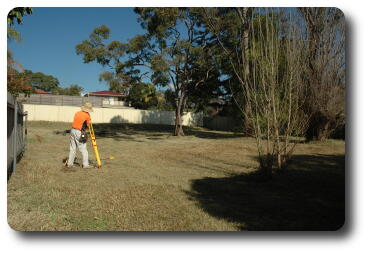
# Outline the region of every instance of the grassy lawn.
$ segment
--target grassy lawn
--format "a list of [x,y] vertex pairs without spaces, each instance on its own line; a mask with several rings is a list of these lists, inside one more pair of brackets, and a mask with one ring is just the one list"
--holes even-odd
[[[62,159],[68,156],[69,149],[69,135],[56,135],[52,131],[68,129],[71,124],[42,122],[29,122],[27,153],[18,164],[16,173],[12,175],[8,183],[8,222],[13,229],[24,231],[54,230],[103,231],[109,230],[126,231],[226,231],[251,230],[336,230],[344,223],[345,142],[336,140],[298,145],[293,162],[287,172],[275,175],[272,180],[265,182],[260,181],[254,175],[257,165],[255,141],[251,138],[246,138],[232,133],[210,131],[199,128],[185,128],[186,137],[171,137],[172,127],[153,125],[107,124],[96,125],[97,141],[101,158],[115,156],[115,160],[103,160],[103,169],[84,169],[77,167],[70,169],[62,169]],[[88,148],[91,162],[95,162],[90,142]],[[82,162],[79,152],[77,161]]]

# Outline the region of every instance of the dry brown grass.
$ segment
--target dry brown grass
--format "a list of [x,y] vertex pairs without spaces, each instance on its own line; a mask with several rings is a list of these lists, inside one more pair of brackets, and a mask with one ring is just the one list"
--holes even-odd
[[[102,159],[114,155],[114,160],[103,161],[103,169],[62,169],[62,159],[68,155],[69,136],[57,135],[52,131],[67,129],[70,124],[42,122],[31,122],[29,126],[28,149],[8,183],[8,222],[13,229],[23,231],[55,230],[102,231],[110,230],[125,231],[213,231],[293,229],[337,229],[341,224],[343,219],[344,197],[344,142],[331,140],[322,143],[300,144],[296,151],[295,161],[288,172],[274,177],[271,181],[262,183],[253,180],[251,176],[257,166],[255,144],[253,139],[241,137],[232,133],[208,131],[200,128],[187,128],[185,137],[173,137],[171,127],[148,125],[96,125],[97,141]],[[89,144],[90,161],[95,159]]]

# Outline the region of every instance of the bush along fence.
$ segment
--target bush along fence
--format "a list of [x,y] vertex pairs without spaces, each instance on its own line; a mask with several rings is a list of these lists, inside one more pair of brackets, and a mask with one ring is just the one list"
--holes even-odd
[[26,144],[27,128],[27,115],[22,104],[17,102],[16,98],[9,93],[7,93],[7,160],[8,180],[10,175],[16,171],[16,164],[18,160],[22,157],[25,151]]

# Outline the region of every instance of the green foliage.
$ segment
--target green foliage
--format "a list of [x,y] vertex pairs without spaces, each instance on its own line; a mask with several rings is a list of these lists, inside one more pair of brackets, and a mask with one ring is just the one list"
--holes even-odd
[[138,20],[141,25],[141,27],[149,32],[149,34],[154,34],[159,37],[164,37],[169,35],[171,31],[168,31],[168,28],[176,26],[178,18],[183,18],[183,12],[180,10],[185,8],[148,8],[135,8],[135,12],[140,16]]
[[112,91],[123,93],[126,93],[133,84],[139,81],[139,77],[140,71],[132,68],[132,66],[138,62],[134,59],[131,59],[123,63],[121,60],[128,52],[136,50],[135,43],[139,46],[142,39],[138,37],[130,44],[124,43],[117,41],[113,41],[107,44],[106,41],[109,37],[111,32],[109,28],[103,25],[94,29],[90,36],[89,40],[85,40],[76,46],[76,53],[79,55],[83,55],[83,59],[85,63],[96,62],[104,66],[110,67],[113,71],[107,71],[100,74],[99,81],[104,81],[108,83]]
[[20,89],[15,89],[13,88],[9,90],[13,90],[17,93],[24,93],[29,94],[35,91],[33,89],[41,89],[45,91],[50,92],[57,95],[63,95],[80,96],[82,91],[85,89],[77,84],[73,84],[66,88],[59,87],[59,80],[55,77],[51,75],[47,75],[41,72],[37,72],[35,73],[30,70],[26,70],[22,72],[18,72],[14,77],[19,78],[22,84]]
[[12,27],[8,26],[7,31],[7,38],[8,40],[13,41],[20,42],[22,39],[20,34],[17,30]]
[[[83,54],[83,59],[85,63],[87,63],[95,61],[100,64],[104,66],[109,64],[111,55],[109,52],[109,47],[103,44],[104,40],[108,39],[110,34],[110,29],[106,26],[103,25],[94,29],[90,36],[90,40],[85,40],[80,44],[76,45],[76,52],[78,55]],[[112,45],[110,45],[110,49],[116,53],[116,43],[112,41]]]
[[[12,53],[8,49],[7,54],[7,89],[12,95],[17,96],[21,93],[24,93],[29,95],[32,91],[32,86],[31,86],[29,77],[23,72],[21,65],[14,60]],[[7,39],[12,41],[13,40],[17,42],[21,42],[21,36],[19,32],[13,27],[11,27],[15,24],[15,20],[19,24],[23,24],[23,16],[27,15],[32,13],[32,8],[26,7],[19,7],[13,9],[8,13],[7,20]]]
[[29,79],[25,74],[23,70],[21,65],[14,60],[12,52],[8,50],[7,53],[7,91],[11,93],[13,96],[17,96],[21,93],[28,95],[33,92],[32,91],[32,87],[30,83]]
[[168,72],[170,70],[169,67],[168,63],[165,58],[164,55],[160,54],[156,54],[155,56],[154,54],[151,60],[151,65],[152,69],[156,70],[158,72]]
[[[135,12],[139,15],[138,21],[146,32],[142,35],[138,35],[128,40],[128,43],[116,42],[107,43],[106,41],[109,37],[110,31],[105,25],[94,29],[89,38],[76,46],[76,53],[83,56],[84,63],[96,62],[104,66],[109,67],[113,70],[101,74],[100,80],[108,82],[111,90],[121,91],[136,87],[140,87],[140,83],[149,78],[153,85],[163,87],[172,87],[174,91],[173,95],[177,103],[167,105],[173,105],[177,110],[177,125],[181,125],[180,118],[188,107],[187,103],[195,90],[204,88],[207,93],[217,85],[219,72],[216,66],[216,48],[209,43],[211,35],[203,26],[203,13],[200,8],[135,8]],[[206,87],[206,81],[211,79],[212,85]],[[157,100],[157,105],[166,106],[162,99],[162,103]],[[200,103],[190,103],[196,106]]]
[[149,45],[148,43],[147,36],[143,35],[138,35],[128,40],[128,48],[127,48],[129,53],[137,53]]
[[154,86],[151,84],[139,83],[137,84],[136,84],[131,88],[129,93],[128,100],[134,108],[141,109],[151,109],[156,107],[158,103],[158,100],[156,94],[156,90]]
[[71,87],[64,88],[60,87],[57,87],[52,90],[52,94],[62,95],[77,96],[81,96],[81,92],[85,89],[84,88],[76,84],[73,84],[69,86]]
[[159,110],[166,111],[175,111],[175,95],[173,91],[169,89],[162,91],[156,90],[153,84],[142,83],[138,83],[131,88],[128,96],[128,100],[134,108],[141,109]]
[[84,90],[84,88],[76,84],[72,84],[68,89],[67,87],[69,94],[70,95],[80,96],[82,91]]
[[164,87],[166,86],[170,83],[170,79],[169,75],[165,72],[161,71],[154,71],[151,77],[151,82],[152,80],[153,84]]
[[29,14],[32,14],[33,10],[29,7],[18,7],[13,9],[8,13],[7,20],[7,26],[8,24],[7,33],[7,39],[13,41],[20,42],[22,38],[21,37],[20,33],[13,27],[11,27],[15,24],[15,20],[18,24],[23,24],[23,17]]
[[109,84],[110,88],[110,90],[115,92],[122,93],[127,93],[133,82],[133,80],[130,75],[124,73],[106,72],[102,72],[99,77],[99,81],[105,81]]
[[163,94],[164,99],[164,103],[162,103],[158,106],[161,106],[164,110],[171,111],[175,110],[176,106],[176,100],[175,102],[177,95],[176,97],[175,92],[169,89],[168,89],[164,91],[164,96]]
[[29,7],[18,7],[13,9],[8,13],[7,20],[7,24],[10,25],[14,25],[15,21],[19,24],[22,24],[23,22],[23,17],[25,16],[33,13],[33,9]]
[[20,94],[23,93],[27,95],[31,94],[32,92],[32,87],[29,82],[29,80],[25,74],[24,72],[20,72],[14,69],[9,69],[8,67],[7,78],[7,91],[11,93],[12,95],[16,97]]
[[59,80],[55,77],[51,75],[47,75],[41,72],[37,72],[35,73],[30,70],[25,70],[25,76],[30,79],[30,84],[35,88],[41,89],[45,91],[51,92],[51,91],[59,86]]

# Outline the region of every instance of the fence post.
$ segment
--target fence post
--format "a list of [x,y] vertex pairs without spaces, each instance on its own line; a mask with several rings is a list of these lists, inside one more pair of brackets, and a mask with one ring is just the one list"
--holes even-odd
[[24,143],[24,153],[26,148],[27,142],[27,137],[28,131],[27,127],[29,126],[27,126],[28,120],[28,111],[25,111],[24,114],[25,118],[25,122],[23,122],[24,130],[24,139],[23,137]]
[[13,131],[14,137],[13,154],[13,173],[15,173],[16,169],[17,151],[17,125],[18,107],[16,97],[14,97],[14,126]]

